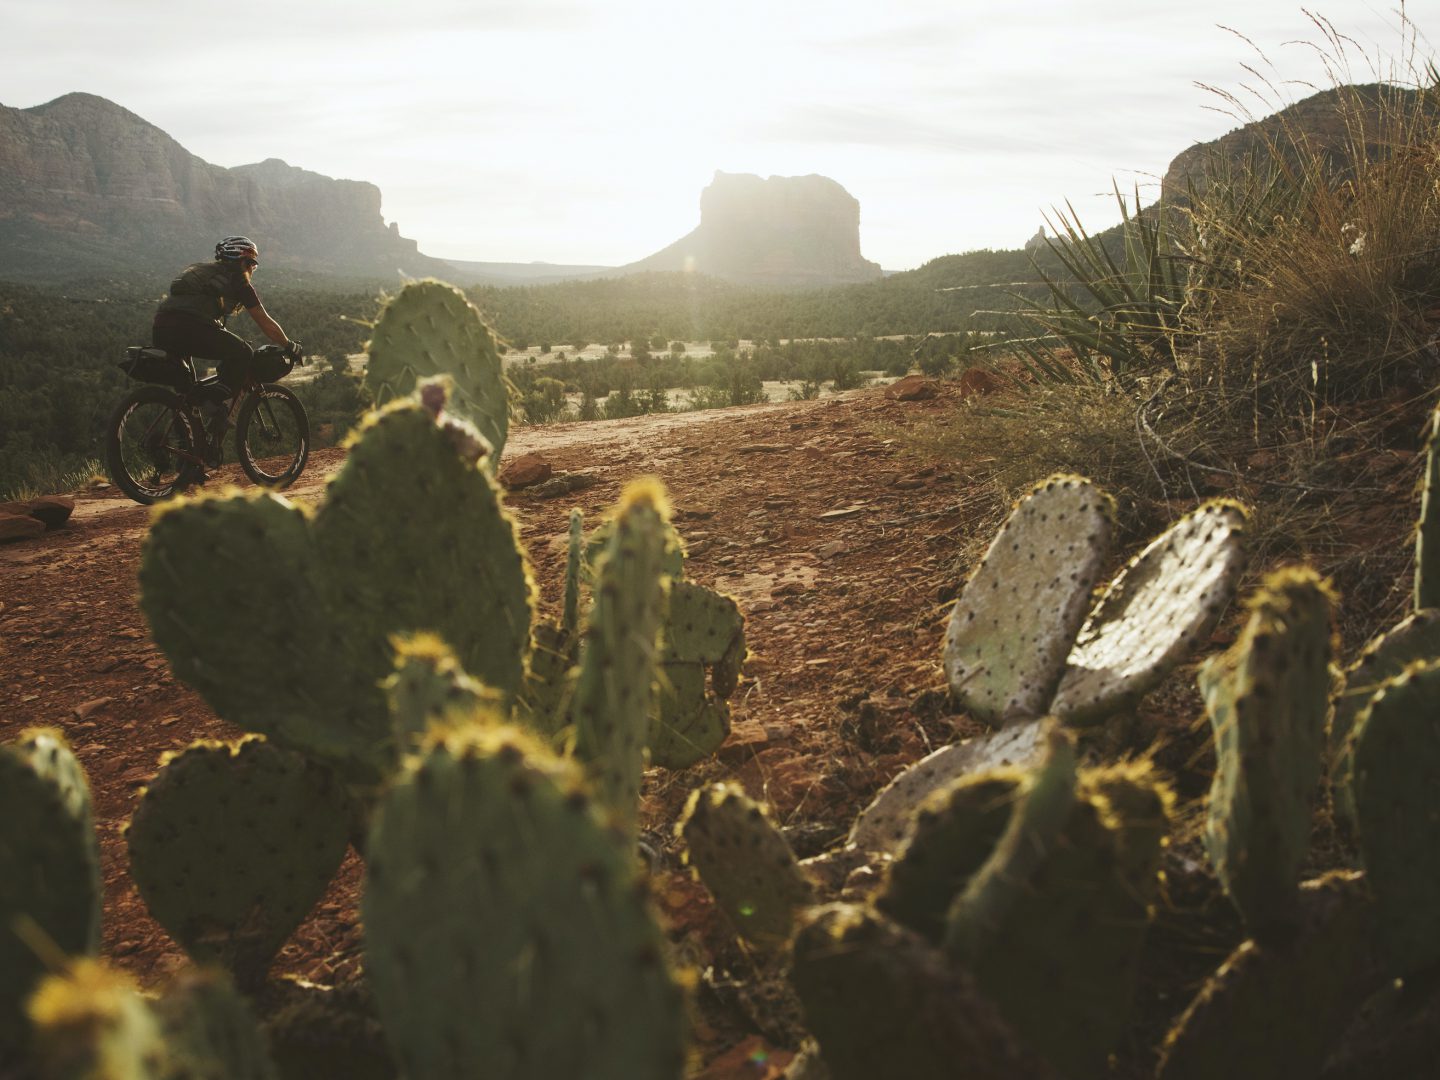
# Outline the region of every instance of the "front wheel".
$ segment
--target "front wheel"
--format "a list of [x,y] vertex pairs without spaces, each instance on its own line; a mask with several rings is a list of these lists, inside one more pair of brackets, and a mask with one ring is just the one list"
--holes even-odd
[[264,384],[253,390],[241,406],[236,422],[236,442],[241,468],[256,485],[280,488],[288,486],[300,476],[308,459],[309,441],[308,417],[298,398],[286,388],[275,384]]
[[143,386],[130,391],[110,416],[105,435],[105,452],[108,471],[113,482],[130,498],[142,504],[151,504],[168,497],[194,480],[204,470],[194,427],[180,397],[168,389],[157,386]]

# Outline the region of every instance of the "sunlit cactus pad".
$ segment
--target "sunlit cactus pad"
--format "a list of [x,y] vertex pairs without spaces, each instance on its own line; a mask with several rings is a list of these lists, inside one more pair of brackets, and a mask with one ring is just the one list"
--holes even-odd
[[666,941],[650,914],[630,840],[609,824],[583,788],[580,772],[516,729],[478,725],[464,732],[437,733],[422,754],[411,758],[383,799],[370,833],[362,910],[368,968],[383,1028],[407,1076],[482,1076],[493,1079],[589,1076],[595,1080],[677,1080],[684,1068],[684,998],[665,958]]
[[367,348],[366,382],[379,406],[409,396],[423,379],[446,374],[454,385],[449,408],[475,424],[488,443],[497,461],[502,452],[508,435],[508,395],[495,336],[479,311],[455,287],[433,279],[408,283],[382,310]]
[[1246,511],[1238,503],[1216,499],[1188,514],[1145,548],[1109,586],[1076,638],[1050,712],[1072,723],[1096,720],[1136,702],[1180,661],[1204,643],[1236,592],[1246,563],[1245,538]]
[[231,745],[199,742],[169,759],[144,792],[127,831],[131,874],[152,915],[196,962],[220,964],[232,972],[240,986],[259,986],[273,957],[325,891],[344,854],[349,833],[349,807],[340,786],[326,770],[256,737]]
[[978,718],[1001,723],[1044,715],[1055,691],[1072,645],[1090,607],[1090,595],[1109,554],[1113,530],[1113,501],[1084,477],[1057,475],[1043,482],[1018,503],[967,583],[952,612],[944,645],[944,667],[951,690],[958,702]]
[[676,580],[671,583],[668,608],[664,624],[658,707],[649,735],[652,764],[677,769],[686,767],[714,753],[730,733],[730,714],[726,699],[734,692],[745,653],[744,620],[734,599],[694,583]]
[[143,607],[155,639],[175,669],[224,719],[339,766],[358,782],[375,782],[393,766],[397,743],[381,682],[393,672],[392,635],[428,631],[444,639],[467,674],[510,697],[520,688],[529,644],[533,589],[514,521],[505,513],[495,482],[455,445],[452,431],[420,402],[405,400],[369,417],[316,512],[265,493],[227,494],[180,501],[159,514],[145,543],[140,573]]
[[[37,729],[23,733],[16,742],[0,744],[0,1059],[6,1046],[16,1042],[24,1026],[23,1003],[46,970],[41,950],[48,945],[67,955],[93,954],[99,948],[101,877],[88,785],[80,765],[58,730]],[[26,937],[27,927],[39,937]]]
[[762,807],[733,785],[717,784],[692,792],[676,831],[686,845],[686,860],[706,885],[737,931],[746,939],[766,947],[779,948],[789,939],[796,910],[812,900],[814,889],[801,870],[793,853]]

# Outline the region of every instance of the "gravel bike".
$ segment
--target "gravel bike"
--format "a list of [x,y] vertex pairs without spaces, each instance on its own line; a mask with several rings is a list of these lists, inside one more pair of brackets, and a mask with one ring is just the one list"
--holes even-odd
[[193,360],[150,347],[131,346],[118,364],[130,379],[142,383],[123,398],[110,417],[105,436],[106,461],[111,479],[127,496],[143,504],[152,504],[205,479],[207,467],[218,468],[223,459],[223,439],[233,419],[236,453],[244,473],[257,485],[283,489],[301,476],[309,453],[309,421],[302,404],[293,392],[277,383],[294,368],[279,345],[266,345],[256,350],[247,380],[231,400],[215,375],[197,378]]

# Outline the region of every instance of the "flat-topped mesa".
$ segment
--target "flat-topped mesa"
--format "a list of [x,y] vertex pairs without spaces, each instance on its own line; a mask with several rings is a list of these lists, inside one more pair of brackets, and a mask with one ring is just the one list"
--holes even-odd
[[876,280],[883,275],[880,266],[861,257],[859,237],[860,203],[837,182],[819,175],[762,178],[755,175],[717,172],[711,184],[701,194],[701,224],[690,234],[649,257],[621,268],[621,273],[688,270],[747,284],[794,286],[820,286]]

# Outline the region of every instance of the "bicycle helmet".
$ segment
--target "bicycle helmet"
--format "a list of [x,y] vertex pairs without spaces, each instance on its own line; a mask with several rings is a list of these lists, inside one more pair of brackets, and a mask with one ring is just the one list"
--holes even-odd
[[253,241],[243,236],[228,236],[215,245],[215,259],[229,261],[252,260],[258,262],[258,249]]

